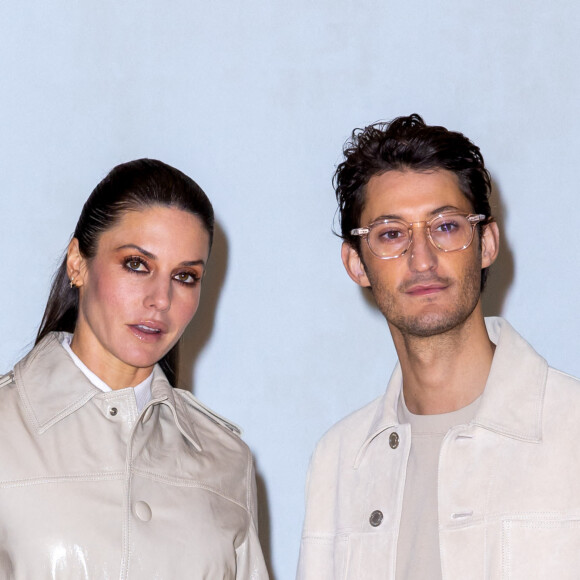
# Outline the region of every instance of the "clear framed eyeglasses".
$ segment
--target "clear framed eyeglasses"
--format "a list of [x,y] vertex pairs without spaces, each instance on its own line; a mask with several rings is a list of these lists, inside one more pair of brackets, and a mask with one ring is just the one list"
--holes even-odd
[[408,251],[413,239],[413,230],[416,226],[425,228],[427,237],[431,244],[440,251],[451,252],[463,250],[469,247],[473,240],[475,227],[480,222],[487,218],[482,214],[469,214],[457,212],[446,212],[437,215],[428,221],[422,221],[410,223],[397,219],[388,219],[378,220],[365,227],[351,230],[351,235],[359,236],[365,239],[371,252],[380,259],[392,259],[400,257]]

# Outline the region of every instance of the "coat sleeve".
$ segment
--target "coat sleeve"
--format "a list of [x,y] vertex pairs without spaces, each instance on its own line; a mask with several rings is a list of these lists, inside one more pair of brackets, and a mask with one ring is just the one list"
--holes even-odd
[[249,524],[245,540],[236,550],[236,580],[267,580],[269,578],[258,535],[257,520],[257,491],[256,486],[255,471],[252,458],[250,456],[248,467],[247,482],[248,480],[247,505],[249,516]]

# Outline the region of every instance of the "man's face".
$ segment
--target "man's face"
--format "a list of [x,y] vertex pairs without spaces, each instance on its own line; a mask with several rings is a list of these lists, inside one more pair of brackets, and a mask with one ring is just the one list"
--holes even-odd
[[[497,238],[489,239],[490,235],[497,235],[497,227],[493,224],[484,233],[481,246],[477,231],[471,245],[465,250],[445,253],[435,248],[429,241],[424,227],[414,227],[412,244],[406,254],[398,258],[386,260],[378,258],[371,253],[365,240],[361,240],[361,256],[348,244],[343,244],[343,261],[350,276],[361,286],[370,286],[377,305],[387,320],[392,330],[397,329],[401,334],[426,337],[442,333],[462,325],[471,315],[479,302],[481,269],[492,264],[497,252]],[[431,172],[391,171],[371,178],[367,186],[364,206],[360,222],[361,228],[381,218],[398,218],[411,223],[429,220],[439,213],[452,210],[473,214],[472,205],[459,188],[456,176],[447,170],[436,170]]]

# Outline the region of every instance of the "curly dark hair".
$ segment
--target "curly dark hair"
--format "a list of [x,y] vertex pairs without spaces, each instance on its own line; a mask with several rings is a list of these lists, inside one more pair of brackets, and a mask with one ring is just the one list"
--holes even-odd
[[[394,170],[425,171],[443,169],[453,172],[457,177],[460,189],[473,206],[473,212],[486,215],[486,219],[479,224],[480,235],[484,226],[494,220],[491,214],[489,199],[491,192],[491,180],[479,148],[461,133],[450,131],[444,127],[426,125],[421,116],[414,114],[396,118],[389,123],[381,122],[370,125],[362,129],[355,129],[343,149],[345,160],[339,164],[333,177],[340,219],[341,232],[340,237],[360,252],[360,237],[350,235],[351,230],[365,224],[359,224],[365,201],[366,185],[373,176]],[[482,270],[482,291],[488,274],[487,268]]]

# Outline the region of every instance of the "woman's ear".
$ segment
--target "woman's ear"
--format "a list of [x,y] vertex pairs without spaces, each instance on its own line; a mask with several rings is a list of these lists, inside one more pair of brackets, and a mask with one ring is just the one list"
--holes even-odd
[[86,261],[80,251],[79,243],[77,238],[73,238],[69,244],[67,251],[67,257],[66,261],[67,265],[67,273],[72,287],[75,287],[79,288],[83,286],[85,282],[86,272]]
[[368,279],[364,265],[357,250],[352,245],[347,242],[343,242],[341,250],[341,255],[344,266],[351,279],[361,287],[370,287],[370,283]]
[[490,266],[496,260],[499,250],[499,241],[500,235],[498,226],[496,222],[492,222],[484,226],[482,236],[481,249],[482,269]]

